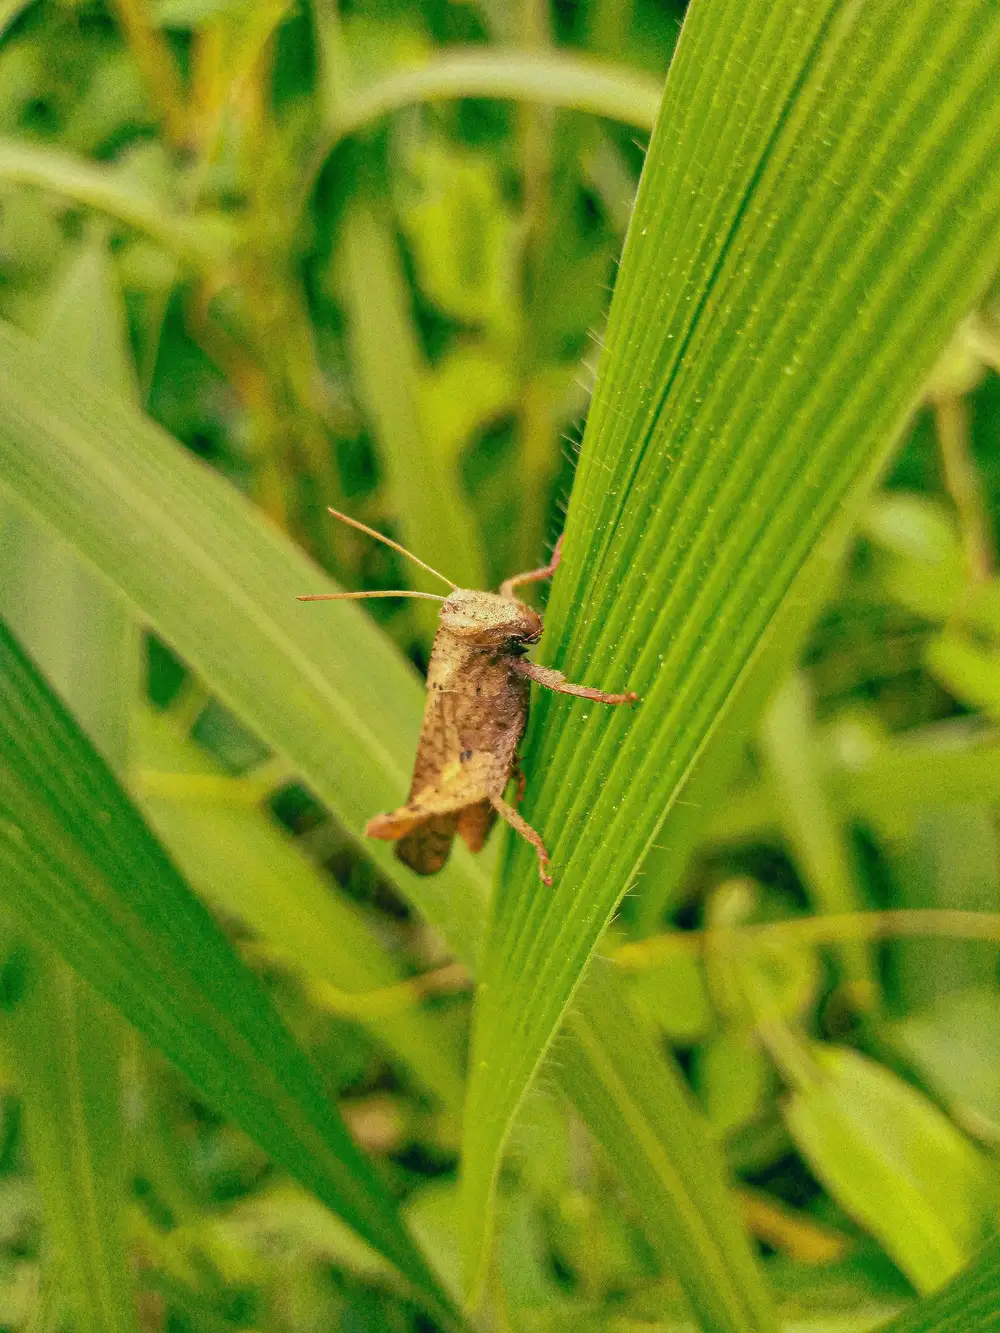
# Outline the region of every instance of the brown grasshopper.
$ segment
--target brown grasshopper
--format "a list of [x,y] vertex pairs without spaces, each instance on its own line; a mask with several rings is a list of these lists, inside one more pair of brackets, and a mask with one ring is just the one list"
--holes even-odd
[[547,869],[549,858],[542,838],[503,797],[510,780],[517,777],[517,802],[525,789],[516,751],[528,722],[530,680],[554,691],[612,705],[636,702],[636,693],[610,693],[568,682],[561,672],[526,661],[524,654],[542,635],[541,615],[514,597],[514,588],[550,578],[560,564],[562,537],[557,542],[549,564],[505,580],[497,593],[463,589],[378,531],[332,509],[328,512],[402,554],[452,587],[449,596],[411,591],[381,591],[304,595],[298,600],[311,601],[411,596],[439,600],[442,604],[427,675],[427,700],[407,804],[368,822],[366,836],[396,842],[396,857],[419,874],[432,874],[443,868],[457,832],[473,853],[480,850],[498,814],[535,848],[541,881],[552,884]]

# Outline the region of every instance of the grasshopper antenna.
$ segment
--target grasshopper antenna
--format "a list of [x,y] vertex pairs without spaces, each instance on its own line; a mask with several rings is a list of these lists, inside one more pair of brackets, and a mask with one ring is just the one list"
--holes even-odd
[[371,598],[399,598],[408,597],[444,601],[446,597],[442,595],[410,590],[376,590],[372,591],[360,591],[305,595],[297,595],[296,600],[304,601],[355,600]]
[[[392,548],[441,580],[454,590],[459,586],[402,546],[378,531],[355,519],[330,507],[327,511],[336,518],[361,531],[378,541]],[[385,593],[377,595],[405,596],[407,595],[428,597],[432,594],[404,593]]]

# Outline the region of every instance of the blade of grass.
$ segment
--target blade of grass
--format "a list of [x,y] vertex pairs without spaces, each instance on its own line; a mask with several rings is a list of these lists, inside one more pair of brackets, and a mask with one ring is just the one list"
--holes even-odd
[[[887,743],[881,743],[860,764],[837,764],[832,775],[839,805],[854,818],[894,832],[912,825],[924,807],[937,804],[943,808],[996,802],[1000,797],[1000,739],[994,732],[945,727],[925,730]],[[709,820],[708,835],[714,841],[742,841],[773,834],[781,822],[772,792],[759,783],[734,792],[724,809],[716,810]]]
[[456,98],[495,98],[532,102],[586,112],[652,131],[663,87],[656,79],[630,68],[567,51],[527,52],[472,47],[446,50],[419,67],[399,70],[352,93],[341,105],[328,130],[329,136],[323,151],[324,159],[343,138],[367,128],[392,112],[413,103]]
[[[360,398],[372,422],[394,512],[399,516],[403,544],[461,587],[484,587],[485,571],[472,512],[461,493],[455,460],[436,454],[421,421],[419,386],[424,365],[409,311],[409,298],[394,235],[363,194],[349,202],[340,230],[339,278],[348,319],[352,366]],[[408,566],[414,587],[436,593],[444,591],[439,580]],[[426,607],[422,619],[432,635],[437,622],[436,609]]]
[[[76,962],[93,983],[107,991],[150,1040],[161,1046],[193,1079],[211,1100],[222,1086],[228,1085],[228,1093],[223,1102],[215,1101],[224,1110],[229,1110],[244,1129],[260,1138],[262,1126],[271,1120],[272,1124],[263,1135],[263,1146],[293,1171],[329,1205],[338,1210],[372,1244],[394,1262],[423,1295],[428,1308],[449,1321],[447,1300],[439,1294],[427,1266],[400,1223],[392,1204],[364,1159],[353,1145],[335,1112],[328,1105],[312,1071],[289,1039],[251,980],[232,955],[232,950],[204,913],[188,916],[188,926],[193,926],[185,944],[179,937],[179,925],[173,921],[164,939],[164,919],[157,922],[152,913],[143,913],[141,900],[137,911],[135,902],[124,907],[132,906],[131,930],[127,930],[135,960],[142,960],[141,946],[136,945],[136,936],[145,930],[153,937],[147,941],[148,972],[145,982],[149,989],[140,1001],[132,994],[132,1004],[121,999],[120,960],[113,957],[113,945],[102,966],[85,953],[80,963],[81,940],[66,929],[61,935],[56,929],[52,937],[44,933],[40,937],[59,948],[71,962]],[[108,288],[107,261],[102,250],[84,253],[79,269],[71,275],[53,315],[52,326],[57,332],[59,360],[66,364],[82,360],[90,371],[103,367],[107,381],[127,386],[127,377],[119,375],[120,363],[116,366],[106,350],[112,342],[111,320],[100,320],[100,312],[106,304],[98,300],[94,286]],[[107,1281],[99,1282],[101,1271],[98,1264],[86,1265],[94,1253],[100,1258],[100,1250],[91,1249],[103,1239],[103,1228],[98,1225],[60,1225],[56,1232],[65,1242],[76,1241],[76,1253],[80,1260],[76,1267],[80,1275],[79,1286],[89,1279],[93,1300],[87,1302],[88,1308],[108,1314],[104,1287],[113,1290]],[[84,602],[96,609],[98,604],[113,597],[106,584],[97,585],[95,573],[88,569],[75,569],[76,557],[60,551],[61,559],[78,590],[84,593]],[[191,999],[191,990],[197,994],[205,979],[205,973],[186,977],[179,981],[173,971],[184,957],[198,957],[203,955],[203,964],[218,970],[223,990],[201,994],[201,1017],[197,1001]],[[144,1024],[143,1017],[156,1012],[157,1005],[170,1009],[184,993],[185,983],[189,993],[187,1008],[189,1026],[187,1034],[176,1032],[176,1012],[172,1023],[161,1021]],[[52,1168],[60,1159],[49,1150],[54,1145],[52,1129],[59,1138],[59,1125],[52,1126],[50,1106],[40,1105],[45,1115],[39,1117],[42,1133],[36,1136],[43,1159],[43,1168]],[[61,615],[44,616],[44,600],[53,596],[53,584],[45,582],[37,589],[39,605],[33,608],[49,626],[47,644],[56,632],[65,633],[72,621]],[[255,1033],[240,1032],[239,1010],[259,1007],[263,1001],[264,1012],[254,1026],[260,1029]],[[195,1029],[204,1020],[205,1004],[211,1013],[213,1003],[220,1012],[214,1013],[216,1032],[212,1032],[210,1023],[206,1050],[196,1050],[202,1035]],[[44,1066],[49,1070],[48,1085],[43,1085],[37,1077],[32,1081],[31,1093],[54,1092],[52,1076],[60,1069],[74,1070],[75,1066],[69,1059],[65,1064]],[[36,547],[46,544],[55,546],[55,539],[35,521],[25,516],[20,524],[31,525]],[[146,852],[156,861],[156,847],[128,806],[124,806],[124,825],[126,829],[130,818],[151,845]],[[115,920],[116,906],[112,904],[109,920],[105,920],[105,946],[115,940],[116,928],[121,922]],[[105,673],[92,676],[107,692],[116,678],[110,664],[105,664]],[[53,961],[45,971],[49,991],[57,982],[63,969]],[[72,1208],[52,1208],[58,1222],[80,1217],[80,1209]],[[34,885],[28,876],[21,886],[26,894],[34,891],[44,898],[44,888],[40,877]],[[224,1068],[224,1049],[220,1049],[220,1035],[223,1042],[228,1037],[232,1047],[229,1057],[233,1063],[227,1074]],[[183,917],[184,908],[177,908],[177,893],[183,894],[187,891],[173,873],[173,887],[177,917]],[[151,872],[151,880],[155,881],[157,868],[169,882],[173,872],[166,861]],[[89,316],[89,328],[77,328],[73,337],[72,325],[76,323],[75,316]],[[36,984],[33,1010],[37,1018],[37,997],[47,997],[44,984]],[[257,1068],[245,1061],[245,1043],[251,1042]],[[83,1188],[75,1192],[84,1203],[90,1197],[102,1197],[99,1193]],[[89,815],[89,820],[99,827],[107,813],[107,809]],[[38,811],[25,818],[25,826],[36,826],[42,820]],[[50,1172],[53,1192],[65,1183],[57,1172]],[[167,1001],[151,982],[151,978],[158,978],[168,991]],[[259,1103],[256,1123],[248,1119],[248,1109],[255,1101]],[[100,638],[84,632],[83,639],[99,650]],[[244,994],[240,998],[239,983],[233,984],[233,967],[244,984]],[[76,904],[82,913],[93,912],[96,903]],[[105,864],[102,869],[108,878],[112,878],[116,868]],[[64,1188],[55,1199],[56,1205],[68,1200]],[[111,1246],[116,1233],[108,1226],[107,1244]],[[24,1032],[25,1021],[32,1025],[26,1015],[14,1032]],[[126,1326],[109,1318],[106,1326],[118,1328]],[[37,1064],[28,1063],[28,1073],[40,1073]],[[71,663],[78,674],[80,664],[78,655]],[[211,965],[205,955],[216,952],[216,960]],[[85,1184],[78,1168],[75,1177],[77,1184]],[[326,1143],[316,1148],[317,1131]],[[22,1041],[16,1048],[23,1054],[28,1047]],[[268,1049],[275,1064],[268,1070]],[[172,957],[168,957],[171,941],[176,950]],[[320,920],[327,920],[329,913],[319,912]],[[62,1105],[66,1098],[56,1098],[55,1106]],[[220,952],[225,954],[228,964],[218,958]],[[113,1172],[108,1172],[108,1182],[113,1185]],[[107,1128],[115,1122],[112,1117],[107,1117]],[[70,688],[68,694],[79,694],[79,690]],[[62,1010],[57,1005],[52,1014],[59,1014]],[[216,1049],[212,1050],[212,1037],[216,1038]],[[120,1149],[116,1160],[124,1160]],[[85,1111],[90,1102],[81,1102]],[[283,1103],[292,1100],[291,1109]],[[84,1224],[92,1219],[83,1215]],[[95,1051],[95,1066],[100,1065]],[[73,849],[67,849],[67,857],[71,856]],[[24,916],[31,917],[31,907]],[[72,1029],[67,1028],[68,1036],[72,1036]],[[102,1221],[112,1222],[108,1215]],[[434,1068],[441,1069],[440,1060]],[[169,895],[162,900],[169,903]],[[272,1088],[267,1088],[268,1077]],[[141,967],[136,974],[141,977]]]
[[[324,611],[295,601],[297,593],[333,590],[334,585],[220,477],[193,460],[157,426],[68,376],[30,340],[0,325],[0,478],[120,589],[183,658],[268,746],[289,757],[315,793],[359,842],[371,813],[394,807],[405,794],[422,714],[423,690],[412,668],[396,653],[386,651],[384,638],[364,610],[347,602]],[[404,883],[408,894],[465,958],[476,957],[487,889],[479,874],[469,880],[470,857],[460,849],[440,875],[420,878],[402,871],[386,844],[366,842],[365,852]]]
[[[623,986],[598,965],[585,976],[560,1032],[554,1063],[562,1087],[645,1208],[646,1234],[667,1269],[678,1274],[701,1328],[773,1330],[776,1318],[725,1184],[726,1170],[701,1115],[694,1110],[673,1066],[643,1023],[637,1021]],[[847,510],[825,539],[814,549],[717,723],[715,741],[696,764],[674,821],[664,828],[642,869],[654,882],[644,886],[638,915],[653,924],[680,879],[715,804],[725,796],[730,775],[750,730],[738,718],[760,713],[782,671],[796,659],[811,619],[817,614],[837,576],[854,516]]]
[[[410,664],[358,609],[346,603],[330,618],[306,617],[293,599],[295,591],[332,588],[319,572],[236,493],[151,424],[68,376],[31,341],[0,324],[0,477],[124,592],[236,713],[293,763],[303,778],[360,842],[367,817],[404,793],[423,708],[423,691]],[[616,1054],[634,1047],[611,1030],[605,1058],[594,1064],[588,1048],[560,1077],[633,1191],[654,1245],[663,1246],[660,1217],[680,1211],[662,1172],[633,1170],[633,1160],[658,1139],[669,1160],[678,1154],[672,1139],[663,1139],[654,1080],[632,1099],[628,1120],[602,1121],[588,1080],[607,1086],[603,1099],[613,1101],[619,1078],[631,1076]],[[413,877],[378,844],[364,844],[407,897],[443,932],[451,948],[470,965],[477,957],[489,880],[489,857],[473,861],[460,849],[440,876]],[[759,1305],[760,1278],[741,1296],[727,1291],[741,1286],[747,1246],[722,1243],[712,1226],[701,1225],[696,1239],[718,1252],[704,1261],[728,1276],[715,1309]],[[715,1209],[714,1194],[691,1181],[691,1197],[705,1216]],[[694,1294],[703,1287],[699,1274],[671,1261],[679,1280]],[[654,1069],[661,1056],[655,1043],[644,1041],[638,1067]],[[602,1023],[631,1026],[626,1004],[617,1001]],[[767,1324],[722,1320],[713,1326],[734,1333],[749,1333]],[[710,1182],[718,1161],[706,1147],[703,1178]],[[705,1136],[694,1118],[686,1136]]]
[[[60,692],[112,768],[121,776],[127,768],[129,715],[138,687],[139,637],[121,598],[89,569],[83,566],[75,552],[36,520],[7,506],[3,515],[3,541],[0,551],[0,610]],[[47,350],[65,365],[133,405],[138,395],[123,298],[107,250],[106,226],[95,224],[54,284],[43,317],[40,338]]]
[[[360,161],[358,188],[347,206],[340,228],[337,279],[348,318],[348,337],[357,393],[372,423],[386,477],[389,495],[402,527],[403,545],[461,587],[484,587],[484,562],[471,510],[462,494],[456,458],[436,450],[421,413],[420,380],[426,369],[410,309],[410,299],[395,236],[383,219],[388,201],[378,196],[372,162]],[[343,36],[337,5],[329,0],[315,0],[313,17],[320,58],[321,89],[326,121],[335,120],[350,97],[353,81],[349,52]],[[418,590],[441,592],[440,582],[414,569],[409,571]],[[429,607],[418,605],[414,613],[430,639],[437,621]],[[317,157],[317,173],[326,157],[325,150]],[[306,191],[311,191],[316,176],[309,174]]]
[[[672,1062],[664,1058],[655,1037],[638,1021],[623,987],[600,965],[586,974],[560,1032],[554,1062],[561,1085],[645,1208],[646,1233],[667,1270],[677,1272],[701,1328],[773,1330],[776,1316],[728,1194],[725,1167],[701,1115],[693,1107]],[[684,801],[675,806],[677,817],[663,830],[642,868],[654,881],[644,888],[638,915],[653,924],[680,879],[715,803],[722,799],[748,730],[738,717],[760,713],[787,662],[796,660],[807,627],[834,583],[853,518],[847,510],[840,521],[814,550],[717,722],[715,742],[694,767]]]
[[132,1333],[137,1328],[123,1213],[130,1164],[125,1142],[119,1019],[70,968],[5,922],[3,931],[5,957],[0,975],[0,1034],[24,1102],[26,1139],[34,1175],[38,1182],[57,1268],[56,1282],[65,1288],[78,1327],[86,1333]]
[[127,317],[120,285],[108,254],[107,224],[98,220],[93,223],[50,297],[40,335],[42,343],[77,373],[88,376],[127,402],[137,404],[139,399],[137,378],[129,340]]
[[977,1333],[993,1333],[1000,1328],[1000,1236],[990,1241],[966,1270],[957,1276],[942,1290],[920,1300],[887,1324],[880,1326],[879,1333],[957,1333],[961,1330],[973,1330]]
[[[303,198],[308,198],[323,167],[338,144],[407,105],[446,98],[492,97],[574,109],[652,130],[662,89],[656,80],[626,67],[576,53],[553,51],[543,53],[470,47],[450,50],[436,55],[418,68],[402,69],[346,95],[334,95],[333,80],[328,80],[328,110],[325,134],[306,176]],[[335,22],[328,5],[317,5],[317,29],[325,49],[337,44],[336,64],[347,58],[343,43],[329,31]]]
[[990,1229],[996,1202],[996,1185],[986,1161],[937,1106],[895,1074],[849,1048],[817,1045],[811,1051],[819,1076],[795,1088],[783,1111],[789,1131],[811,1168],[841,1206],[875,1236],[918,1290],[930,1291],[954,1276]]
[[596,965],[579,991],[554,1050],[554,1061],[564,1088],[639,1199],[651,1201],[656,1212],[643,1218],[646,1232],[666,1270],[678,1273],[702,1329],[774,1330],[775,1323],[768,1296],[726,1187],[724,1168],[702,1118],[691,1104],[689,1090],[669,1057],[655,1055],[658,1043],[632,1007],[622,984],[607,965]]
[[486,951],[474,1039],[465,1139],[467,1278],[474,1288],[482,1271],[493,1181],[509,1124],[555,1032],[607,921],[669,816],[731,693],[815,544],[888,454],[926,373],[959,318],[983,292],[1000,258],[994,219],[1000,199],[999,13],[968,0],[942,11],[927,0],[870,11],[834,1],[790,12],[762,4],[694,2],[666,87],[612,306],[605,354],[568,517],[563,575],[555,581],[541,657],[573,678],[613,690],[631,686],[643,697],[638,711],[575,708],[551,697],[540,699],[526,749],[526,768],[549,779],[530,786],[525,816],[548,838],[556,885],[540,894],[528,849],[510,842]]
[[[276,947],[298,973],[352,993],[381,989],[402,980],[401,971],[371,932],[363,917],[261,805],[214,805],[184,791],[184,778],[220,773],[211,756],[182,734],[172,718],[146,710],[141,717],[137,738],[144,774],[139,804],[190,884],[226,915],[243,920],[266,942]],[[457,1057],[447,1037],[418,1006],[385,1019],[376,1017],[361,1020],[454,1113],[462,1105],[463,1081]],[[173,796],[150,788],[150,778],[167,773],[172,780]]]
[[[772,698],[761,723],[760,744],[770,783],[776,791],[784,835],[816,914],[858,911],[865,905],[853,866],[847,830],[831,803],[821,774],[817,770],[818,746],[815,739],[813,700],[803,673],[793,672]],[[877,1002],[878,992],[869,951],[863,944],[846,942],[839,953],[850,1000],[857,1009],[870,1009]]]
[[0,860],[9,904],[27,928],[56,950],[187,1075],[210,1104],[229,1117],[400,1270],[426,1308],[448,1327],[462,1327],[406,1230],[387,1191],[350,1138],[314,1067],[281,1023],[266,994],[239,961],[218,926],[186,886],[91,745],[5,628],[0,626]]
[[210,271],[218,268],[225,259],[233,235],[221,217],[185,217],[171,209],[170,204],[144,187],[110,168],[53,148],[31,145],[8,139],[0,139],[0,183],[26,185],[50,191],[132,227],[181,256],[196,267]]
[[854,524],[854,513],[845,505],[841,520],[813,550],[796,580],[716,720],[710,741],[691,767],[682,800],[673,805],[670,820],[660,829],[637,874],[637,932],[641,937],[660,927],[663,911],[679,885],[691,857],[721,802],[730,807],[732,782],[742,760],[745,746],[754,734],[748,720],[760,716],[789,662],[797,662],[809,628],[835,585]]
[[[2,1030],[24,1106],[29,1150],[55,1258],[81,1328],[95,1330],[135,1330],[135,1308],[124,1218],[130,1156],[123,1114],[123,1034],[119,1017],[49,949],[11,928],[7,967],[14,989],[8,996]],[[81,562],[74,552],[34,518],[12,511],[5,516],[0,575],[0,610],[13,620],[105,758],[121,775],[128,762],[130,712],[138,685],[138,632],[120,597]],[[133,403],[137,396],[122,295],[107,253],[104,224],[93,226],[53,285],[42,323],[42,336],[50,352]]]

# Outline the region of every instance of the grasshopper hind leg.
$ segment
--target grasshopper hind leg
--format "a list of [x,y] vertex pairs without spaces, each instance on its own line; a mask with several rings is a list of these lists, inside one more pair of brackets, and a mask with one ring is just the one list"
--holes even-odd
[[457,832],[464,840],[470,852],[475,853],[481,850],[498,814],[489,801],[485,799],[463,809],[458,815]]
[[517,833],[534,847],[538,860],[539,877],[546,886],[551,886],[553,881],[548,872],[549,857],[541,836],[518,813],[515,808],[497,795],[490,795],[489,800],[497,812]]

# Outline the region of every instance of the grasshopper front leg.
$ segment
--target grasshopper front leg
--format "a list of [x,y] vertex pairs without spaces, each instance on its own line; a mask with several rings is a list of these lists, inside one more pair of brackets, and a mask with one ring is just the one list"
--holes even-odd
[[514,588],[531,583],[542,581],[551,577],[555,573],[561,562],[563,535],[561,533],[555,544],[551,558],[548,565],[513,576],[502,583],[499,590],[501,596],[507,598],[514,598]]
[[630,704],[637,702],[638,697],[634,692],[610,693],[595,688],[574,684],[568,681],[562,672],[555,669],[538,665],[523,659],[517,659],[511,663],[511,670],[524,677],[554,691],[611,705]]

